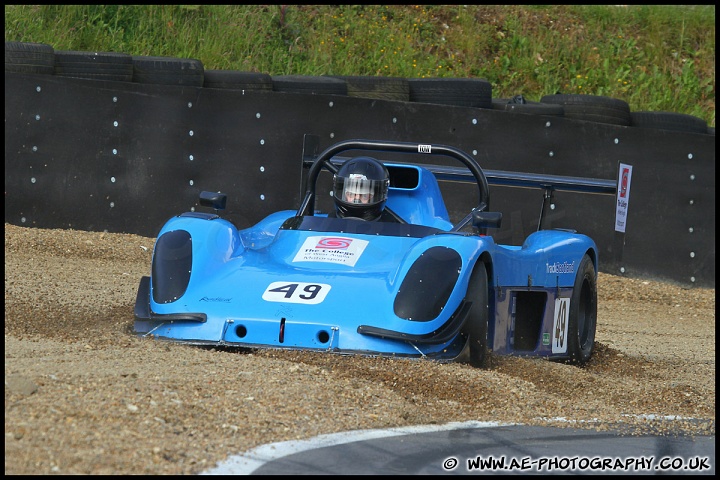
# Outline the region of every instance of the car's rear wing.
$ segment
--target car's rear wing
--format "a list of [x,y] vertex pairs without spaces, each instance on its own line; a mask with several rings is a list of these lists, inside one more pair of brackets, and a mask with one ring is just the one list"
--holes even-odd
[[[526,173],[497,170],[484,170],[487,179],[489,184],[516,187],[560,191],[569,191],[585,193],[615,195],[617,188],[617,180],[610,180],[590,178]],[[429,170],[440,180],[470,183],[474,181],[469,171],[460,167],[452,167],[424,164],[423,166]]]

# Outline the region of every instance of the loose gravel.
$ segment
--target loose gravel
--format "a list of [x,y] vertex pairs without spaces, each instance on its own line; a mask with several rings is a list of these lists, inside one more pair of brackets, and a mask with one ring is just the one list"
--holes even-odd
[[715,435],[715,289],[685,289],[674,285],[600,274],[596,354],[588,365],[582,368],[538,359],[491,356],[489,368],[477,369],[463,364],[276,350],[234,350],[185,346],[138,338],[132,334],[133,310],[140,276],[149,274],[154,239],[133,235],[18,227],[5,223],[5,474],[195,474],[207,469],[228,457],[267,443],[303,439],[347,430],[433,424],[470,420],[512,422],[605,430],[623,424],[628,434]]

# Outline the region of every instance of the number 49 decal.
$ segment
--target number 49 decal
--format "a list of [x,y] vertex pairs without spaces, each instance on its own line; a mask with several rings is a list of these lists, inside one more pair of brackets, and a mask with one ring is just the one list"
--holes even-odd
[[262,298],[267,301],[308,304],[317,304],[322,302],[331,288],[331,286],[326,284],[307,283],[297,282],[273,282],[268,286],[263,294]]
[[570,298],[557,298],[555,301],[554,324],[553,329],[552,353],[567,353],[567,339],[569,319],[569,308]]

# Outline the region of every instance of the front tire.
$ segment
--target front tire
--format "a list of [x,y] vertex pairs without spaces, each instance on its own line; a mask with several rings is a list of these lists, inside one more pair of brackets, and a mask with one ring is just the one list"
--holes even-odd
[[465,301],[472,302],[470,312],[460,334],[468,340],[468,356],[466,361],[471,365],[476,367],[480,367],[484,366],[486,359],[489,310],[488,303],[489,298],[487,272],[485,265],[480,261],[478,261],[469,282]]
[[568,351],[569,357],[568,362],[575,365],[583,365],[587,363],[593,354],[597,319],[597,277],[593,263],[589,256],[585,255],[580,263],[574,285],[573,292],[570,303],[570,310],[568,330]]

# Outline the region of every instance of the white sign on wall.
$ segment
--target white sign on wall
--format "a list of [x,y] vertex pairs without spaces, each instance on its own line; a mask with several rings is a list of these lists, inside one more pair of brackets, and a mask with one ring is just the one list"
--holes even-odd
[[616,201],[616,211],[615,230],[619,232],[626,232],[627,216],[629,201],[630,189],[632,173],[632,166],[620,163],[619,168],[619,174]]

